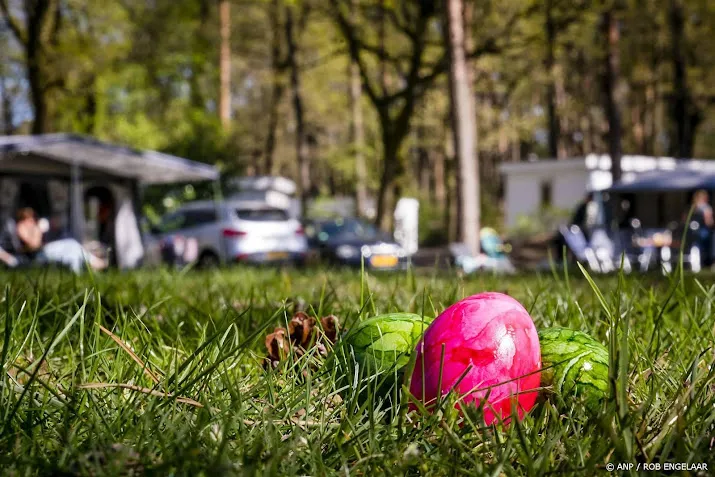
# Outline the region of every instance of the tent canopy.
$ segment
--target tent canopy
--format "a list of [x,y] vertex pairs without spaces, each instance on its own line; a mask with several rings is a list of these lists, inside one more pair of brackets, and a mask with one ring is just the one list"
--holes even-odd
[[651,171],[641,173],[629,180],[621,180],[606,191],[612,192],[622,193],[655,192],[684,191],[698,189],[715,189],[715,172],[683,168],[679,169],[664,171]]
[[0,171],[22,174],[27,173],[38,173],[50,175],[69,175],[72,166],[76,165],[81,168],[85,177],[96,174],[136,180],[144,184],[158,184],[212,180],[219,179],[219,171],[213,166],[153,151],[142,151],[127,147],[108,144],[89,137],[70,134],[44,134],[46,135],[0,136]]

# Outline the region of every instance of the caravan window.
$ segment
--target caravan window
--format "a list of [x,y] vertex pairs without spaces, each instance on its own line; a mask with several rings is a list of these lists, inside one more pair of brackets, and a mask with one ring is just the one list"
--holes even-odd
[[200,226],[216,222],[217,218],[217,214],[214,208],[208,209],[192,209],[184,211],[185,219],[184,228]]
[[48,193],[46,181],[36,180],[27,180],[20,183],[16,210],[27,207],[32,208],[35,212],[37,217],[50,217],[52,210]]
[[546,181],[541,183],[540,197],[540,204],[542,208],[548,208],[552,206],[552,185],[550,181]]
[[236,213],[239,219],[243,220],[260,222],[275,221],[285,221],[289,219],[289,217],[286,211],[279,209],[237,209]]

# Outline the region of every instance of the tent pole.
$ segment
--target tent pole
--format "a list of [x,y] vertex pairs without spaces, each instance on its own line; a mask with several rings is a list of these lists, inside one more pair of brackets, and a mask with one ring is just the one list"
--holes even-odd
[[71,167],[71,182],[70,186],[71,198],[71,232],[73,237],[80,242],[82,242],[83,228],[83,221],[84,215],[81,184],[81,173],[80,166],[75,162]]
[[214,200],[215,202],[219,202],[223,200],[223,196],[221,188],[220,180],[218,179],[217,179],[212,182]]
[[220,202],[224,200],[220,182],[219,179],[213,181],[212,185],[213,191],[213,199],[216,211],[218,217],[220,214]]
[[145,223],[145,219],[143,211],[143,206],[145,187],[143,184],[138,181],[130,181],[130,188],[132,192],[133,209],[139,226],[141,242],[143,247],[145,244],[145,232],[144,227]]
[[[213,200],[217,219],[222,221],[221,209],[220,204],[223,200],[223,195],[220,182],[220,179],[217,179],[212,182],[213,194]],[[226,242],[223,238],[220,243],[221,243],[221,247],[224,254],[227,252],[227,247]]]

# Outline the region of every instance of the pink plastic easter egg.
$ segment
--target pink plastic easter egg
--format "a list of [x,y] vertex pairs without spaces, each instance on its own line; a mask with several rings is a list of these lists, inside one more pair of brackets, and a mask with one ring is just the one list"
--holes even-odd
[[[453,389],[461,395],[463,405],[472,402],[477,406],[486,398],[483,409],[486,423],[490,424],[498,417],[506,421],[510,418],[514,401],[520,419],[534,406],[540,383],[541,356],[537,331],[529,314],[517,300],[500,293],[481,293],[459,301],[448,308],[429,326],[417,348],[416,364],[411,380],[410,391],[430,409],[435,404],[437,396],[446,394]],[[444,364],[440,371],[441,359]]]

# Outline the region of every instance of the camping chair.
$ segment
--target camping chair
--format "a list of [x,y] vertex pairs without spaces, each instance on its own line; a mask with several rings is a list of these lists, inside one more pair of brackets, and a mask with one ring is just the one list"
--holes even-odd
[[673,263],[678,264],[682,256],[683,264],[688,266],[690,270],[697,273],[702,269],[702,253],[698,239],[698,233],[700,225],[696,222],[691,222],[687,229],[682,224],[676,227],[672,227],[672,236],[679,239],[684,236],[684,241],[677,247],[663,247],[661,250],[661,258],[665,272],[671,272],[673,268]]
[[628,228],[620,233],[620,239],[626,254],[632,263],[637,263],[640,271],[644,273],[648,271],[653,263],[661,260],[664,253],[667,257],[667,252],[660,251],[660,256],[657,248],[651,245],[643,246],[639,241],[645,234],[643,230],[639,219],[635,218],[629,221]]
[[582,231],[578,226],[572,225],[569,227],[563,225],[559,227],[559,231],[568,249],[578,262],[587,263],[591,271],[596,272],[601,272],[601,266],[595,251],[590,245]]
[[626,245],[622,240],[620,234],[609,234],[606,229],[601,228],[593,231],[589,245],[594,252],[598,261],[601,273],[607,273],[616,271],[622,268],[625,273],[629,273],[633,270],[631,264],[632,256],[628,252]]

